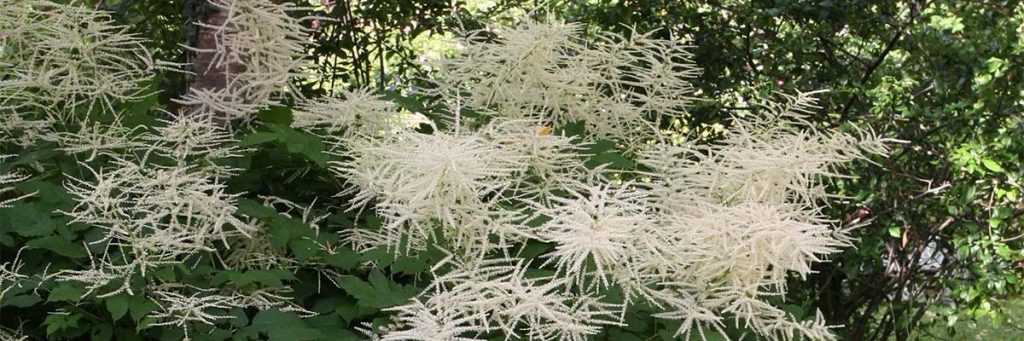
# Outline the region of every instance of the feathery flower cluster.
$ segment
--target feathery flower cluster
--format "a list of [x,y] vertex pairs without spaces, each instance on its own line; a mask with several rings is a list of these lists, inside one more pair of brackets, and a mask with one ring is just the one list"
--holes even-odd
[[20,251],[13,261],[9,262],[0,263],[0,301],[3,301],[3,299],[7,293],[9,291],[16,287],[16,283],[20,280],[29,277],[20,273],[23,264],[20,260]]
[[340,164],[335,168],[339,175],[356,185],[355,203],[363,205],[374,201],[379,214],[385,217],[384,237],[387,247],[396,248],[404,241],[407,249],[423,245],[435,232],[433,221],[440,221],[441,233],[449,239],[459,241],[459,248],[476,251],[488,234],[487,230],[460,228],[467,225],[481,226],[482,220],[489,222],[502,217],[491,217],[488,207],[494,204],[487,197],[494,197],[508,186],[508,179],[525,167],[524,158],[479,135],[430,134],[408,131],[377,138],[356,138],[349,141],[349,156],[352,161]]
[[[234,155],[232,147],[222,145],[234,142],[233,138],[216,126],[180,116],[163,126],[127,139],[120,139],[121,135],[105,135],[102,141],[113,141],[118,146],[135,146],[120,153],[109,153],[111,166],[97,170],[83,163],[82,167],[91,171],[92,179],[70,179],[65,188],[79,202],[68,214],[74,221],[103,228],[107,234],[101,242],[120,250],[120,254],[131,255],[130,261],[109,260],[110,252],[105,253],[93,268],[84,272],[67,272],[67,279],[99,278],[107,281],[137,272],[143,273],[156,266],[175,262],[195,253],[214,250],[214,243],[218,241],[229,247],[228,240],[236,235],[249,236],[259,229],[251,222],[237,217],[236,195],[227,193],[226,187],[219,179],[231,171],[216,164],[215,159]],[[119,133],[125,129],[110,129]]]
[[[797,321],[765,299],[784,294],[786,276],[810,274],[811,265],[851,244],[846,231],[833,229],[820,213],[820,203],[829,198],[821,182],[840,175],[837,168],[847,162],[886,152],[884,140],[862,132],[857,135],[819,131],[801,118],[814,109],[813,92],[767,103],[765,116],[740,118],[717,145],[672,145],[659,138],[661,117],[684,115],[693,89],[688,82],[696,73],[682,44],[637,33],[630,37],[602,34],[593,42],[584,42],[574,24],[529,22],[493,37],[486,32],[471,32],[462,55],[443,62],[436,92],[454,103],[441,120],[453,126],[429,134],[411,131],[379,134],[336,132],[347,151],[334,169],[353,186],[354,207],[372,206],[386,221],[380,229],[348,231],[347,240],[358,250],[385,248],[401,253],[422,250],[435,241],[448,246],[453,267],[436,275],[432,287],[407,305],[396,307],[395,326],[373,332],[378,340],[475,340],[493,332],[536,340],[581,340],[599,331],[602,325],[618,324],[629,305],[643,303],[663,310],[655,316],[682,322],[677,335],[723,331],[727,317],[761,336],[773,339],[834,339],[820,314],[814,321]],[[553,127],[581,120],[590,133],[637,152],[645,169],[631,182],[612,181],[600,167],[585,168],[584,140],[551,134]],[[552,277],[530,280],[522,275],[527,267],[510,250],[530,239],[553,244],[540,267],[555,270]],[[492,115],[480,125],[461,119],[460,107]],[[612,286],[621,289],[623,300],[613,305],[598,299]],[[344,125],[353,126],[366,118],[356,117]]]
[[410,326],[404,329],[385,330],[377,339],[383,341],[415,340],[420,341],[443,341],[486,340],[482,338],[465,336],[501,330],[509,338],[548,340],[552,339],[581,341],[599,333],[602,325],[619,325],[614,315],[615,305],[602,302],[594,297],[569,293],[563,289],[569,279],[556,277],[531,278],[525,275],[525,265],[520,261],[505,259],[494,259],[455,264],[455,269],[436,278],[432,287],[426,291],[433,293],[424,302],[414,298],[409,304],[389,309],[398,312],[397,326]]
[[336,134],[346,137],[358,135],[378,135],[392,132],[398,129],[402,129],[401,120],[401,115],[396,104],[385,100],[374,94],[371,88],[363,88],[352,91],[343,91],[343,98],[331,98],[309,100],[299,106],[293,113],[294,121],[292,126],[296,128],[307,129],[317,128],[322,129],[331,134]]
[[462,43],[463,49],[459,57],[437,61],[442,76],[436,81],[436,93],[448,99],[456,116],[464,108],[490,112],[497,117],[519,118],[530,117],[559,125],[579,121],[584,122],[590,133],[602,137],[618,137],[625,141],[636,141],[659,136],[658,124],[663,118],[683,115],[694,91],[689,81],[700,73],[692,64],[686,46],[676,41],[653,39],[650,34],[633,33],[629,38],[605,32],[587,42],[579,25],[566,23],[529,21],[514,29],[494,32],[486,30],[468,32]]
[[124,27],[115,25],[109,14],[74,5],[66,5],[44,0],[0,0],[0,6],[5,10],[0,15],[0,64],[3,68],[0,84],[0,110],[6,112],[39,110],[62,120],[74,115],[74,107],[85,106],[88,110],[99,104],[105,110],[113,111],[114,103],[138,99],[143,92],[139,85],[152,77],[155,64],[139,38],[128,33]]
[[0,341],[24,341],[29,339],[29,337],[21,335],[20,332],[6,328],[0,327]]
[[[785,293],[786,276],[811,274],[811,265],[850,245],[846,231],[833,229],[821,214],[820,203],[829,198],[821,181],[838,176],[841,164],[886,151],[883,140],[865,133],[822,132],[801,119],[815,107],[810,93],[766,104],[766,116],[741,117],[716,145],[671,145],[660,136],[664,118],[685,115],[694,90],[689,82],[697,73],[684,44],[637,33],[626,36],[603,33],[588,41],[575,24],[530,21],[510,30],[469,32],[462,55],[439,62],[441,74],[433,91],[450,105],[430,134],[406,127],[398,107],[362,89],[344,94],[346,98],[304,102],[295,113],[295,127],[322,130],[335,139],[343,160],[332,164],[334,172],[350,184],[354,210],[369,207],[385,220],[380,229],[350,229],[344,238],[358,251],[383,248],[396,253],[414,253],[442,244],[450,256],[433,268],[433,283],[418,297],[394,309],[394,325],[371,333],[376,340],[481,340],[492,332],[523,339],[583,341],[610,325],[622,325],[627,308],[641,303],[662,310],[654,316],[681,322],[678,336],[723,329],[728,319],[770,339],[833,339],[822,317],[800,322],[765,300]],[[190,89],[180,102],[193,108],[193,115],[177,117],[150,128],[80,121],[76,133],[43,133],[53,121],[70,117],[65,113],[35,121],[17,115],[0,126],[2,141],[26,144],[41,136],[58,143],[64,152],[89,155],[82,165],[89,173],[64,185],[78,204],[64,214],[105,232],[88,268],[62,270],[51,277],[86,284],[86,295],[114,286],[100,298],[132,292],[131,277],[208,252],[230,269],[298,269],[297,261],[271,247],[262,225],[237,213],[238,194],[228,193],[224,180],[236,172],[222,161],[242,153],[232,133],[211,119],[217,115],[243,119],[275,101],[298,71],[307,37],[300,20],[288,15],[295,7],[262,0],[208,0],[227,16],[222,26],[201,25],[215,33],[216,48],[196,52],[214,54],[212,66],[228,72],[224,87]],[[99,12],[37,0],[0,2],[9,11],[0,16],[0,64],[10,71],[0,83],[0,111],[87,105],[111,109],[114,102],[133,99],[154,65],[140,43]],[[193,323],[214,324],[230,318],[223,311],[234,308],[278,309],[313,315],[293,304],[285,291],[230,292],[173,283],[146,283],[145,295],[159,304],[154,325],[188,327]],[[644,171],[609,174],[604,167],[588,167],[584,151],[591,138],[605,139],[640,156]],[[551,271],[550,277],[527,274],[531,266],[514,252],[531,240],[553,245],[533,267]],[[324,217],[313,216],[308,206],[266,196],[268,206],[284,206],[286,216],[301,211],[302,221],[315,227]],[[0,288],[22,278],[17,260],[0,265]],[[580,121],[586,129],[583,139],[555,134],[556,129]],[[623,300],[612,303],[603,296],[613,288],[621,289]],[[3,174],[0,187],[24,179],[19,174]],[[465,120],[462,110],[483,114],[480,121]]]
[[[225,84],[207,88],[193,87],[178,101],[199,113],[219,113],[229,119],[244,119],[266,106],[276,104],[278,95],[289,90],[290,81],[299,74],[306,45],[308,41],[308,33],[302,24],[303,18],[293,18],[288,14],[299,10],[288,2],[279,3],[263,0],[209,0],[208,3],[226,15],[222,25],[215,26],[207,23],[196,23],[202,28],[212,30],[216,44],[214,48],[205,50],[192,47],[188,48],[198,53],[213,53],[212,62],[208,67],[225,71]],[[199,74],[210,70],[194,70]]]
[[120,122],[106,123],[82,121],[76,131],[70,132],[66,131],[54,132],[42,137],[42,139],[57,143],[62,151],[69,154],[77,154],[88,153],[88,157],[82,162],[91,162],[101,155],[110,156],[116,156],[126,150],[136,149],[146,146],[140,141],[135,141],[132,137],[138,134],[139,127],[131,128],[123,126]]
[[[216,310],[230,308],[276,309],[310,317],[314,314],[294,304],[285,289],[230,292],[171,283],[146,275],[161,266],[177,264],[207,254],[241,267],[258,266],[262,250],[250,247],[265,233],[261,224],[238,213],[237,202],[239,195],[227,192],[226,179],[237,172],[224,161],[243,153],[231,131],[212,118],[222,112],[238,118],[275,102],[274,95],[285,91],[299,66],[307,36],[299,21],[287,15],[296,8],[261,0],[209,0],[229,16],[223,27],[206,27],[217,32],[216,65],[245,64],[243,69],[232,68],[223,92],[190,92],[183,101],[198,108],[192,114],[176,116],[168,113],[153,126],[125,126],[114,106],[143,96],[142,84],[163,64],[152,60],[142,41],[115,24],[106,13],[79,6],[59,4],[43,0],[0,0],[0,113],[0,142],[29,146],[40,140],[55,142],[63,153],[86,156],[79,162],[85,174],[67,179],[65,189],[78,203],[65,212],[75,222],[97,227],[105,234],[85,244],[91,264],[61,270],[42,279],[85,284],[83,297],[95,294],[102,299],[123,293],[143,296],[156,302],[161,309],[151,315],[157,325],[174,325],[189,331],[189,323],[215,323],[225,318]],[[0,264],[0,298],[22,278],[20,260]],[[9,198],[10,185],[28,177],[11,171],[0,175],[0,208],[25,197]],[[305,209],[302,220],[314,225],[325,217],[311,217]],[[143,293],[133,284],[137,274],[146,280]],[[0,333],[4,340],[19,338],[4,328]],[[92,121],[92,116],[113,117],[113,121]],[[241,252],[231,252],[239,244]]]
[[[7,185],[9,185],[20,182],[27,179],[27,175],[16,172],[9,172],[5,173],[0,173],[0,196],[11,191],[15,190],[15,188]],[[4,198],[0,197],[0,208],[8,207],[15,202],[22,199],[32,196],[34,194],[28,194],[11,198]],[[0,155],[0,165],[2,165],[4,160],[14,157],[14,155]]]
[[262,310],[277,309],[283,311],[292,311],[297,313],[301,316],[314,316],[314,313],[297,306],[287,303],[292,298],[270,291],[258,291],[247,294],[234,293],[222,294],[212,289],[205,289],[182,285],[172,284],[166,284],[151,288],[150,293],[159,307],[151,316],[155,321],[152,326],[173,326],[183,328],[185,340],[189,339],[189,327],[191,323],[214,324],[220,321],[234,319],[235,316],[226,314],[231,308],[256,308]]
[[10,112],[2,112],[4,119],[0,121],[0,143],[10,143],[23,147],[32,145],[48,136],[51,132],[51,126],[55,123],[53,119],[48,117],[42,118],[24,117],[29,116],[18,113]]

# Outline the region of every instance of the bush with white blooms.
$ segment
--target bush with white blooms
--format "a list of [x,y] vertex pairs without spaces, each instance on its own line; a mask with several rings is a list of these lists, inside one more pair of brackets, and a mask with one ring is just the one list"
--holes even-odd
[[[188,282],[155,273],[170,266],[215,262],[222,270],[313,270],[336,286],[349,274],[325,262],[280,250],[264,218],[239,207],[253,195],[229,191],[228,183],[242,171],[235,162],[255,147],[238,137],[261,127],[258,111],[293,101],[291,129],[326,142],[324,167],[337,179],[339,197],[349,198],[347,205],[317,211],[315,202],[296,202],[269,194],[254,200],[281,216],[313,227],[312,240],[337,231],[337,244],[313,242],[317,252],[330,257],[341,246],[362,253],[383,252],[399,259],[434,251],[444,254],[422,276],[422,291],[404,303],[384,308],[391,320],[358,327],[367,339],[392,341],[521,340],[587,340],[605,328],[626,326],[634,306],[650,307],[655,318],[675,322],[674,336],[705,338],[732,325],[767,339],[835,340],[823,317],[795,318],[777,305],[789,279],[811,275],[813,264],[854,245],[847,226],[838,226],[822,214],[828,179],[842,176],[843,164],[887,154],[886,141],[867,131],[844,132],[816,127],[803,118],[816,112],[814,93],[775,96],[754,113],[733,117],[731,125],[713,142],[697,144],[671,128],[699,98],[691,82],[700,74],[684,43],[643,34],[585,33],[580,25],[547,19],[463,33],[452,56],[429,62],[434,75],[414,91],[434,104],[415,114],[368,88],[341,92],[339,97],[303,98],[291,84],[304,78],[304,46],[312,42],[296,8],[263,0],[210,0],[213,6],[231,11],[225,26],[217,28],[217,60],[245,65],[219,90],[189,91],[177,102],[187,109],[140,125],[121,118],[119,105],[147,96],[144,85],[158,72],[181,67],[153,60],[142,41],[98,11],[39,0],[0,0],[0,143],[16,151],[44,143],[77,160],[78,172],[33,167],[16,153],[0,158],[12,166],[0,168],[0,207],[32,199],[36,193],[21,193],[13,186],[45,173],[63,172],[63,189],[75,203],[54,213],[99,232],[82,244],[89,256],[82,262],[51,267],[44,273],[21,272],[23,257],[4,261],[0,270],[0,295],[29,284],[79,283],[82,298],[126,296],[153,302],[147,325],[181,327],[186,338],[196,338],[195,326],[231,323],[233,308],[277,309],[310,318],[318,312],[296,300],[289,288],[250,290]],[[338,224],[310,212],[336,213],[379,217],[379,224]],[[18,340],[18,330],[0,329],[1,340]],[[386,268],[374,261],[360,261],[356,269]],[[95,111],[112,118],[97,121]]]

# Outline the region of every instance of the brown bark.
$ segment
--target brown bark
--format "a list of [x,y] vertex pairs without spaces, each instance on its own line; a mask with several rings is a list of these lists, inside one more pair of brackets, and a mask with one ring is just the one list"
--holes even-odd
[[[244,65],[240,63],[227,63],[223,61],[225,57],[217,53],[219,43],[218,36],[220,28],[225,26],[228,16],[227,12],[223,11],[207,2],[208,0],[195,0],[201,2],[202,9],[195,19],[198,23],[189,23],[196,25],[196,38],[193,45],[194,51],[190,54],[191,70],[194,74],[186,92],[201,91],[215,92],[225,89],[231,82],[231,75],[236,74],[243,70]],[[205,113],[212,114],[215,118],[227,120],[222,113]],[[182,108],[186,113],[196,114],[196,108]]]
[[[216,52],[214,52],[217,48],[216,29],[212,27],[198,26],[198,35],[195,48],[200,50],[193,55],[192,67],[195,77],[190,85],[190,91],[194,89],[199,90],[217,90],[225,87],[228,80],[227,78],[228,72],[226,65],[216,65]],[[203,24],[218,27],[224,25],[227,18],[227,13],[208,6],[211,9],[200,19]]]

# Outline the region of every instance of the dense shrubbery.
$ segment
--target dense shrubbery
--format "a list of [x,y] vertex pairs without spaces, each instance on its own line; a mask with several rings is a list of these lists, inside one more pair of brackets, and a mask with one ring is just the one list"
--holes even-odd
[[[530,7],[510,2],[486,7],[475,17],[465,9],[405,1],[348,3],[299,8],[261,0],[184,1],[186,17],[225,13],[222,24],[166,25],[183,14],[178,3],[116,2],[116,18],[134,25],[120,27],[102,11],[44,1],[0,0],[0,150],[0,340],[42,339],[503,340],[629,340],[739,337],[832,339],[907,338],[924,324],[999,313],[998,301],[1019,291],[1019,190],[1020,122],[1003,114],[1021,105],[1004,103],[1019,51],[987,59],[970,87],[978,93],[976,102],[946,87],[957,75],[927,68],[935,43],[1003,51],[950,38],[1000,17],[970,5],[963,20],[945,3],[861,6],[858,11],[826,6],[676,3],[636,8],[623,4],[550,5],[523,16],[503,16]],[[410,53],[425,32],[443,32],[453,24],[477,29],[489,21],[502,22],[480,30],[455,30],[458,41],[416,63]],[[906,164],[938,166],[951,163],[964,167],[917,192],[914,171],[901,170]],[[878,55],[861,75],[838,70],[851,45]],[[887,31],[856,20],[876,11],[907,22],[889,37]],[[873,130],[912,141],[891,157]],[[908,73],[894,76],[902,65],[933,75],[928,89]],[[179,52],[210,68],[159,61]],[[853,33],[829,33],[819,22],[839,20]],[[825,61],[810,57],[815,38],[825,44]],[[839,89],[830,93],[798,93],[793,87]],[[989,26],[1001,37],[1016,28],[1004,23]],[[954,303],[951,309],[925,310],[937,300]],[[929,91],[942,93],[932,101],[916,98]],[[924,117],[953,118],[933,126]],[[557,15],[588,23],[565,24]],[[770,94],[779,87],[798,95]],[[908,102],[944,110],[914,109]],[[903,44],[909,34],[922,45]]]
[[[729,334],[730,321],[767,338],[832,338],[821,316],[805,322],[768,301],[784,293],[789,273],[808,275],[811,264],[849,245],[845,230],[833,230],[820,214],[819,202],[827,197],[820,184],[841,163],[864,157],[859,150],[885,152],[875,137],[819,132],[801,119],[814,100],[804,95],[782,99],[769,114],[748,118],[716,145],[698,146],[674,139],[665,128],[693,99],[689,81],[697,72],[680,44],[639,35],[586,37],[572,24],[527,22],[509,30],[471,32],[457,57],[439,60],[439,73],[422,94],[434,98],[436,105],[415,114],[362,89],[339,99],[308,100],[288,89],[301,65],[307,30],[288,15],[296,9],[260,0],[213,1],[227,15],[219,26],[205,24],[217,45],[195,51],[212,55],[208,67],[223,69],[220,84],[191,87],[178,102],[181,112],[165,113],[146,89],[158,67],[142,43],[96,11],[44,1],[11,2],[5,18],[4,140],[12,152],[6,174],[5,244],[14,260],[4,262],[4,301],[8,338],[140,337],[203,339],[245,338],[306,339],[457,340],[495,337],[552,340],[580,340],[603,334],[649,336],[659,324],[671,336]],[[281,104],[281,98],[300,103],[295,111]],[[325,193],[340,192],[335,198],[316,200]]]

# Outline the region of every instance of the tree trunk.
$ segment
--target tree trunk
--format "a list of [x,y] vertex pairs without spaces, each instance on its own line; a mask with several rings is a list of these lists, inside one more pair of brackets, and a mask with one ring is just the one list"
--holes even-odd
[[[185,32],[192,32],[189,44],[191,48],[188,52],[188,58],[192,74],[186,93],[199,91],[210,92],[217,92],[225,89],[231,83],[230,75],[238,73],[245,66],[239,63],[225,63],[223,55],[218,55],[218,33],[220,27],[224,27],[228,17],[226,12],[209,3],[210,0],[189,0],[186,4],[186,10],[192,13],[187,14],[189,29]],[[190,114],[209,114],[219,120],[229,120],[221,113],[200,113],[195,106],[180,108],[184,112]]]

